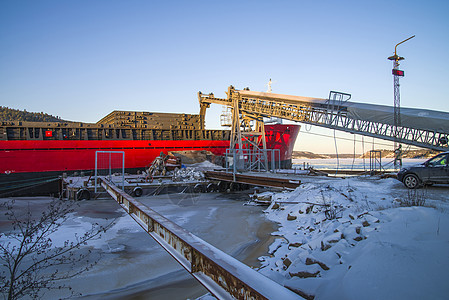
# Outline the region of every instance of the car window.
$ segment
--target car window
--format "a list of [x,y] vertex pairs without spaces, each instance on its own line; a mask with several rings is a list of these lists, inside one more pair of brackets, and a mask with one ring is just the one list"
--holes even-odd
[[428,161],[428,165],[434,165],[432,166],[443,165],[447,165],[448,163],[448,159],[447,154],[443,154],[445,155],[440,155],[433,158]]

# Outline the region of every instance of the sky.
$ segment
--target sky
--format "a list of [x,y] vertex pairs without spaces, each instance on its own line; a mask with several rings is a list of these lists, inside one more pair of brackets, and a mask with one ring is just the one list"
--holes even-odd
[[[447,55],[449,51],[449,2],[445,1],[197,1],[82,1],[18,1],[0,0],[0,105],[29,111],[44,112],[72,121],[95,122],[114,110],[130,110],[196,114],[200,111],[197,96],[198,90],[224,98],[229,84],[241,89],[247,87],[256,91],[265,91],[271,77],[273,93],[326,98],[331,90],[351,93],[351,101],[387,105],[393,105],[393,89],[392,62],[386,58],[394,54],[394,45],[413,35],[417,36],[398,47],[398,54],[406,58],[399,67],[406,72],[400,86],[401,106],[448,111],[446,85],[449,81]],[[338,152],[360,153],[369,147],[386,149],[386,142],[364,138],[357,136],[354,148],[354,136],[312,126],[302,126],[294,149],[322,153]],[[206,128],[219,128],[220,106],[213,106],[207,111]]]

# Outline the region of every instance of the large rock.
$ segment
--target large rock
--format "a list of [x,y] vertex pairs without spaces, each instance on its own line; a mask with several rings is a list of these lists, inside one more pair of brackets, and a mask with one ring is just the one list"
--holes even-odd
[[294,273],[289,273],[291,277],[295,277],[304,278],[316,277],[318,276],[320,272],[318,271],[311,273],[307,271],[302,271]]
[[308,257],[306,260],[305,264],[308,265],[314,264],[318,264],[323,270],[329,270],[329,267],[325,264],[319,261],[312,258]]
[[298,218],[296,216],[288,214],[287,219],[287,220],[292,221],[290,220],[295,220]]

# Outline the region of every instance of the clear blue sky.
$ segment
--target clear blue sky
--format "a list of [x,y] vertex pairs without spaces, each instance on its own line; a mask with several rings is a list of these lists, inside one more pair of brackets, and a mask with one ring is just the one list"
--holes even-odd
[[[0,105],[31,111],[42,111],[71,120],[95,122],[113,110],[127,110],[198,113],[197,91],[212,92],[223,98],[227,87],[232,84],[239,89],[249,86],[251,90],[265,91],[269,78],[273,79],[273,92],[285,94],[326,98],[331,89],[351,93],[353,101],[393,105],[393,79],[391,73],[392,63],[386,58],[394,53],[394,44],[412,35],[417,37],[398,47],[398,53],[406,58],[400,66],[407,74],[401,81],[401,106],[448,111],[449,23],[449,2],[445,1],[47,1],[0,1]],[[302,132],[294,149],[321,152],[335,152],[333,140]],[[213,107],[208,111],[207,124],[208,128],[217,128],[221,107]],[[339,151],[352,152],[352,141],[346,144],[342,141]],[[333,135],[333,131],[311,128],[312,133]]]

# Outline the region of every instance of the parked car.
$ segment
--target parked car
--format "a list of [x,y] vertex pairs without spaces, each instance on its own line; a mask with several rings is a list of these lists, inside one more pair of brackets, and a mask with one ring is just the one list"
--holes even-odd
[[401,169],[397,175],[397,179],[402,182],[403,182],[406,187],[410,189],[414,189],[419,187],[423,185],[428,185],[436,183],[449,183],[449,152],[445,152],[437,155],[423,163],[418,165],[406,168]]

